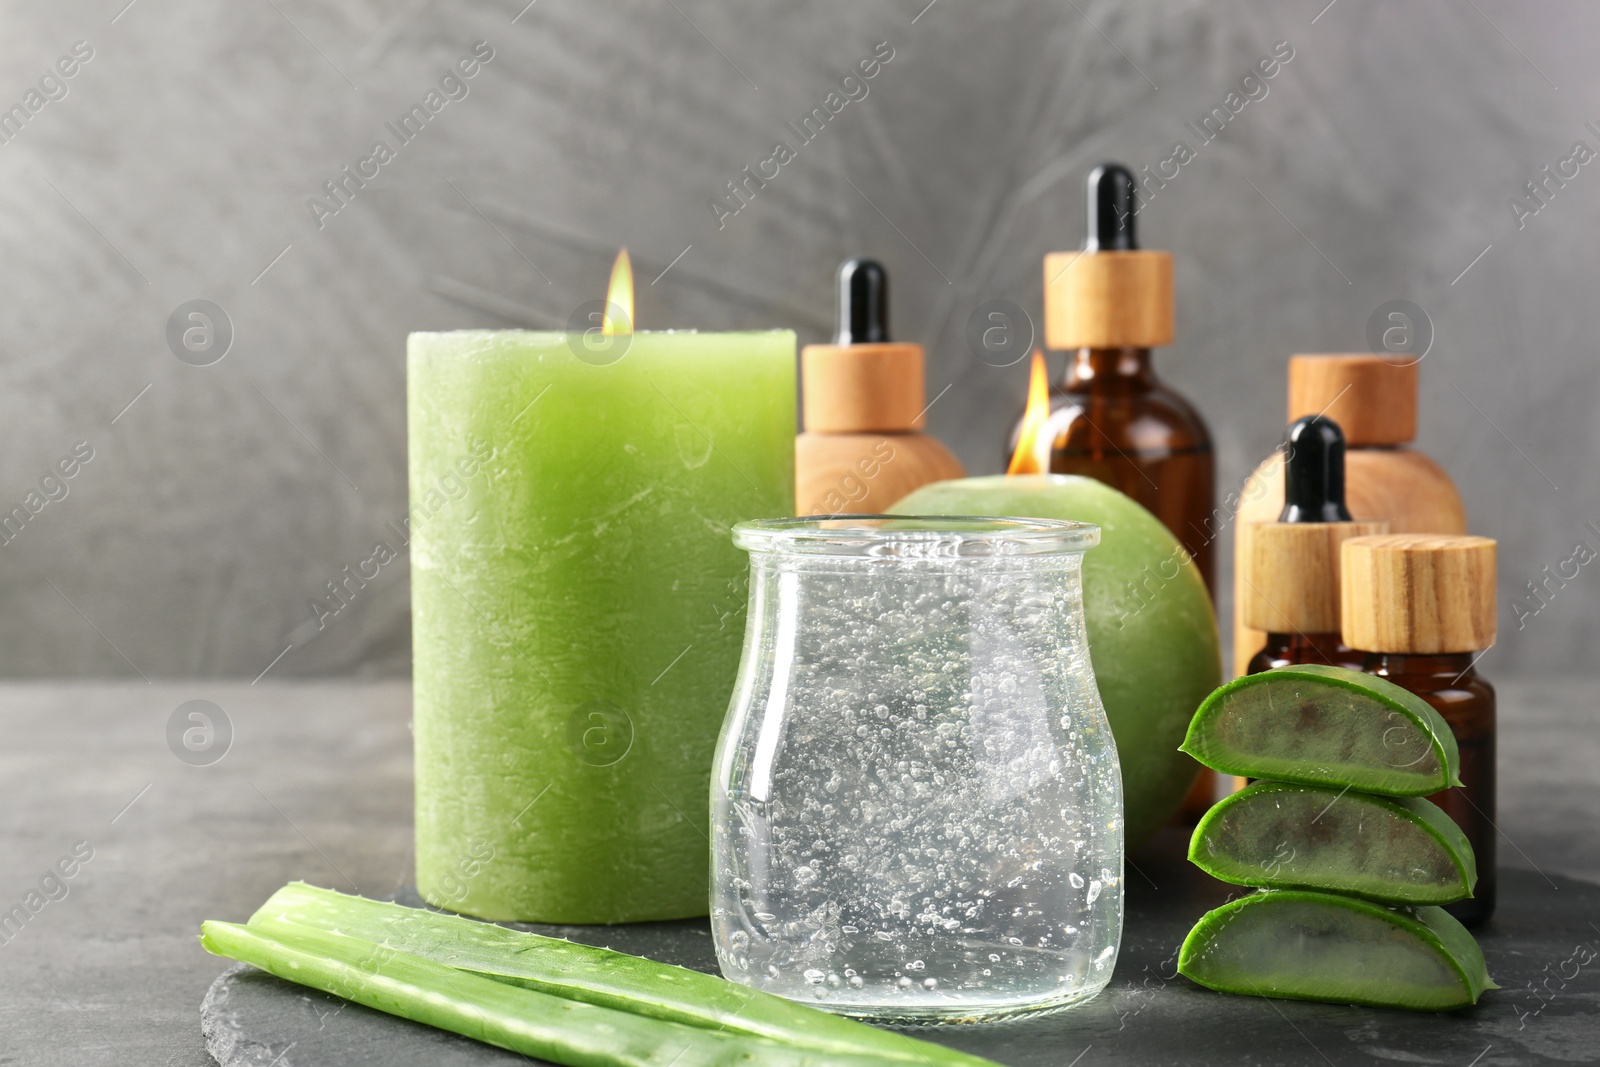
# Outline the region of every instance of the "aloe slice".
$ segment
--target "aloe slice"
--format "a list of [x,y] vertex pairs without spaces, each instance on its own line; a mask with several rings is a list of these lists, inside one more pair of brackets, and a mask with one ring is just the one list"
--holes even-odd
[[1198,708],[1181,749],[1203,764],[1227,774],[1312,785],[1329,785],[1394,796],[1424,796],[1460,784],[1458,745],[1443,718],[1421,698],[1381,678],[1338,667],[1299,664],[1236,679],[1213,692]]
[[1425,799],[1390,798],[1327,787],[1260,782],[1219,802],[1201,819],[1190,841],[1189,859],[1212,876],[1232,884],[1272,888],[1305,888],[1343,892],[1390,904],[1439,905],[1470,897],[1477,879],[1473,852],[1463,832],[1443,810]]
[[1473,1004],[1485,989],[1493,989],[1479,945],[1458,921],[1439,908],[1394,909],[1347,896],[1299,890],[1271,890],[1254,893],[1205,914],[1186,938],[1179,956],[1178,971],[1203,986],[1229,993],[1443,1012]]

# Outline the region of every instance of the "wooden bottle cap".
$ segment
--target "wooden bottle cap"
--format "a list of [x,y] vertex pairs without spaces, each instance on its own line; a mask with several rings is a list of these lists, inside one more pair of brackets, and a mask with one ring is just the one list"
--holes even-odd
[[1053,349],[1132,347],[1156,347],[1170,344],[1174,336],[1173,260],[1170,252],[1133,250],[1048,253],[1044,260],[1044,308],[1046,345]]
[[886,342],[843,345],[819,344],[806,346],[801,353],[803,424],[806,431],[824,433],[888,433],[921,430],[926,408],[923,348],[913,343]]
[[962,478],[966,474],[959,460],[940,442],[927,434],[805,433],[796,437],[796,486],[798,515],[851,513],[872,514],[888,512],[902,497],[931,482]]
[[1288,417],[1290,422],[1307,415],[1325,414],[1341,426],[1348,446],[1397,445],[1412,441],[1416,435],[1418,364],[1391,362],[1370,353],[1347,354],[1296,354],[1290,358],[1288,376]]
[[1341,546],[1347,539],[1385,533],[1389,525],[1382,521],[1350,522],[1279,522],[1251,523],[1246,552],[1239,558],[1240,574],[1239,593],[1241,622],[1248,627],[1270,633],[1336,633],[1340,631]]
[[1496,637],[1496,543],[1493,539],[1464,535],[1392,534],[1345,540],[1342,549],[1342,632],[1345,645],[1371,652],[1413,654],[1476,652],[1492,646]]

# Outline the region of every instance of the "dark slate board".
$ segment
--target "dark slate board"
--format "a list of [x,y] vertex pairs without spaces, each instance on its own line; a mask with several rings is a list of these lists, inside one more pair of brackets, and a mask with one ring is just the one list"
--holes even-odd
[[[1492,974],[1503,988],[1486,994],[1477,1007],[1449,1014],[1428,1014],[1217,995],[1174,976],[1175,949],[1197,916],[1239,891],[1211,881],[1186,864],[1143,858],[1129,869],[1125,934],[1113,983],[1097,999],[1055,1016],[993,1026],[923,1030],[919,1035],[1012,1065],[1194,1067],[1275,1064],[1353,1065],[1380,1062],[1467,1067],[1600,1062],[1600,982],[1600,886],[1521,870],[1501,870],[1499,913],[1479,934]],[[534,1062],[521,1056],[380,1013],[237,966],[218,977],[200,1010],[207,1047],[223,1067],[486,1067]],[[715,973],[717,967],[704,920],[611,927],[526,927]]]

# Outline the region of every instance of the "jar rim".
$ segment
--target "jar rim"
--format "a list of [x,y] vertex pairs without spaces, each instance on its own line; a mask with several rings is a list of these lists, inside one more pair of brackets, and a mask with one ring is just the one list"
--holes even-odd
[[838,515],[740,521],[732,528],[734,544],[749,552],[840,557],[937,558],[1079,554],[1099,544],[1101,529],[1097,524],[1077,521],[1017,517],[844,514]]

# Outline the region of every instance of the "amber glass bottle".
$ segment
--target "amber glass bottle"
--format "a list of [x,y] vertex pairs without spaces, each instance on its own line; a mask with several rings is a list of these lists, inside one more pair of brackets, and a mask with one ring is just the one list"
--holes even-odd
[[[1099,165],[1088,177],[1088,233],[1082,253],[1052,253],[1045,258],[1045,336],[1049,348],[1070,351],[1064,379],[1052,389],[1049,420],[1042,435],[1050,440],[1049,472],[1090,476],[1130,496],[1156,515],[1193,556],[1209,589],[1214,592],[1214,455],[1208,430],[1194,407],[1158,379],[1151,366],[1151,349],[1173,340],[1172,258],[1169,252],[1139,250],[1134,225],[1136,183],[1130,171],[1116,163]],[[1020,426],[1009,435],[1007,455],[1014,449]]]
[[1365,669],[1422,697],[1445,719],[1456,739],[1460,754],[1462,785],[1428,798],[1445,810],[1466,834],[1476,857],[1478,880],[1475,896],[1445,908],[1466,925],[1475,926],[1489,919],[1496,902],[1496,830],[1492,820],[1496,802],[1496,698],[1494,689],[1474,668],[1475,653],[1422,654],[1371,653],[1366,658]]
[[[1045,340],[1048,348],[1070,352],[1064,379],[1051,390],[1049,416],[1040,436],[1050,442],[1047,472],[1091,477],[1125,493],[1149,510],[1171,531],[1193,559],[1209,591],[1215,596],[1214,543],[1220,522],[1213,511],[1215,474],[1211,439],[1202,418],[1188,402],[1155,377],[1150,350],[1173,341],[1173,266],[1170,252],[1139,250],[1135,231],[1136,185],[1132,173],[1117,163],[1096,166],[1087,179],[1087,236],[1082,252],[1050,253],[1044,259]],[[1181,808],[1178,820],[1191,823],[1211,805],[1218,791],[1216,775],[1204,769]],[[1013,455],[1023,426],[1019,421],[1007,439],[1007,456]]]
[[1214,492],[1214,458],[1206,427],[1193,407],[1155,378],[1149,348],[1121,348],[1080,348],[1069,357],[1064,379],[1052,389],[1050,418],[1043,433],[1050,441],[1049,472],[1086,475],[1120,490],[1154,513],[1181,542],[1197,564],[1209,590],[1214,593],[1214,540],[1209,523]]
[[1338,633],[1288,634],[1267,632],[1265,645],[1249,660],[1247,674],[1256,674],[1279,667],[1293,665],[1318,664],[1342,667],[1353,670],[1363,670],[1366,662],[1365,654],[1345,646]]
[[1475,854],[1478,879],[1475,895],[1446,909],[1469,927],[1489,919],[1496,903],[1496,711],[1494,690],[1474,669],[1478,654],[1495,640],[1495,541],[1482,537],[1396,534],[1347,540],[1343,547],[1343,633],[1346,644],[1367,650],[1365,669],[1418,695],[1438,711],[1453,732],[1461,755],[1460,786],[1429,797],[1462,828]]

